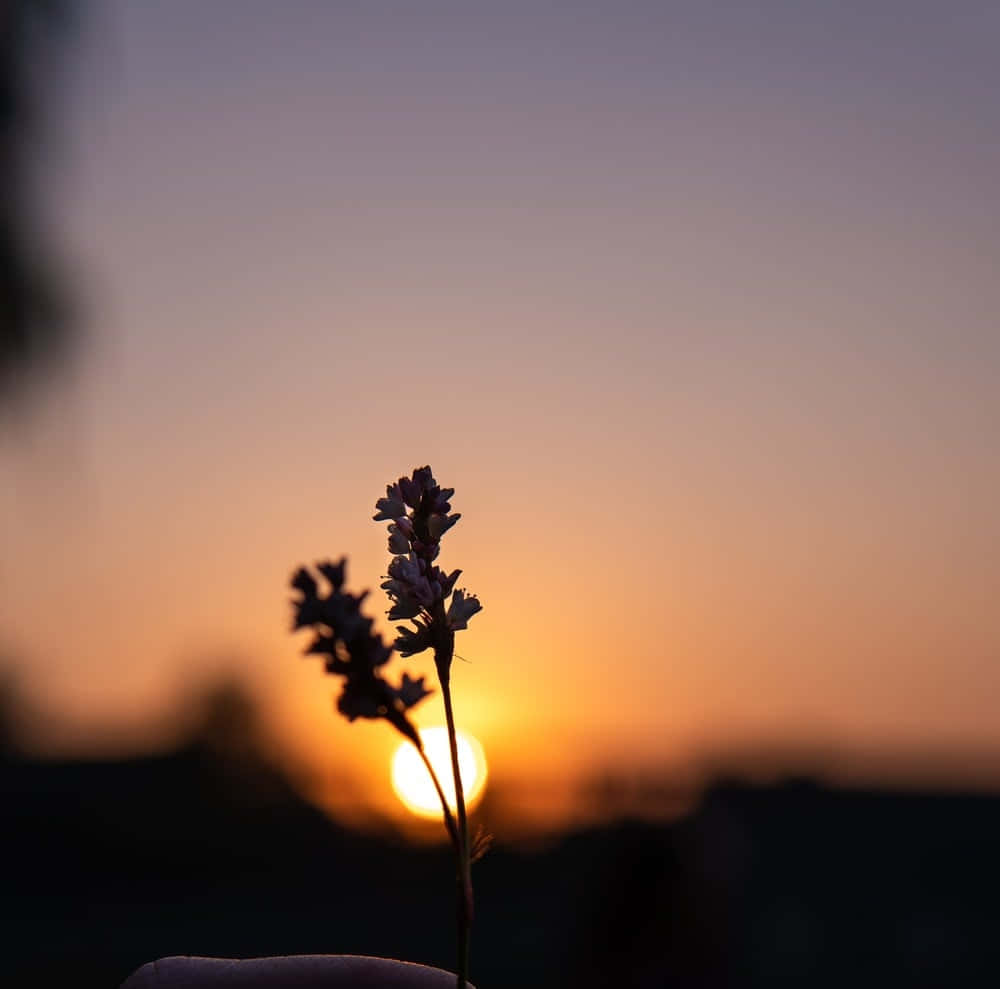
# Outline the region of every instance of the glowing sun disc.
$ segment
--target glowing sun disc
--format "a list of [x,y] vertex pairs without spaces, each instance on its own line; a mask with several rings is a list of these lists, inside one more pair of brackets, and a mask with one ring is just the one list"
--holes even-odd
[[[440,801],[430,776],[416,748],[409,742],[404,742],[397,749],[392,759],[391,778],[394,791],[405,806],[416,815],[423,817],[440,817],[442,813]],[[470,808],[481,796],[486,783],[487,767],[482,747],[474,737],[462,732],[457,732],[457,744],[460,770],[466,804]],[[436,726],[419,730],[427,756],[437,775],[451,808],[455,809],[455,797],[447,730],[445,726]]]

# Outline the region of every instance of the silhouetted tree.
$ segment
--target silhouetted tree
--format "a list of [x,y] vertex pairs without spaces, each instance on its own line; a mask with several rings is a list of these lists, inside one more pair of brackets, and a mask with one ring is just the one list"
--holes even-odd
[[66,353],[72,325],[63,287],[52,254],[41,229],[37,165],[43,114],[43,94],[54,78],[53,46],[64,42],[70,16],[78,9],[75,0],[4,0],[0,5],[0,401],[21,392],[21,379],[51,366]]

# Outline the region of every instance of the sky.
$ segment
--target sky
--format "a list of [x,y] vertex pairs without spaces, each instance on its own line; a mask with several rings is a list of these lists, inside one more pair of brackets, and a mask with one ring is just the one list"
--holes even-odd
[[[713,751],[820,750],[846,774],[919,772],[951,753],[944,774],[1000,775],[1000,520],[1000,332],[1000,62],[1000,14],[987,2],[384,3],[111,1],[87,4],[72,56],[52,179],[52,215],[84,304],[86,344],[70,374],[39,399],[30,421],[0,429],[1,643],[40,748],[80,754],[164,744],[183,727],[192,696],[213,679],[235,675],[259,697],[276,753],[318,774],[335,773],[352,801],[383,801],[393,737],[383,724],[341,725],[330,712],[335,688],[289,633],[288,576],[299,563],[348,554],[352,586],[376,588],[370,612],[383,620],[384,528],[369,521],[386,482],[428,462],[463,516],[441,552],[485,606],[459,640],[455,684],[459,723],[483,741],[494,779],[568,781],[597,770],[690,766]],[[442,720],[434,697],[417,710],[421,725]],[[431,673],[419,656],[395,668]]]

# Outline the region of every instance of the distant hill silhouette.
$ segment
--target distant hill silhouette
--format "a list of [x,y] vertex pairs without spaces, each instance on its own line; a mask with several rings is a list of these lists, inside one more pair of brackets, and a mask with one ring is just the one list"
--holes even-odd
[[[628,822],[566,835],[542,851],[500,844],[476,868],[479,908],[474,943],[474,977],[481,989],[521,986],[627,987],[950,986],[990,984],[998,920],[1000,797],[834,790],[807,781],[764,787],[721,781],[709,789],[694,812],[674,825]],[[4,880],[0,893],[4,936],[0,986],[56,985],[112,987],[143,961],[175,952],[241,956],[304,952],[374,953],[451,967],[451,859],[446,847],[419,847],[338,827],[310,805],[246,741],[254,719],[239,696],[220,691],[198,737],[173,754],[114,762],[32,762],[9,749],[0,762]]]

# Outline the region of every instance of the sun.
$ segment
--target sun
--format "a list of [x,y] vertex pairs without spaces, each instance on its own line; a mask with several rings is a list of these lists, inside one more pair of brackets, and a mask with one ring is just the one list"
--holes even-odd
[[[391,778],[394,791],[405,806],[416,815],[429,818],[441,817],[441,805],[432,781],[415,747],[409,742],[404,742],[397,749],[392,759]],[[482,795],[487,780],[487,766],[482,747],[476,739],[467,733],[457,732],[457,744],[460,770],[467,807],[471,808]],[[433,726],[419,731],[427,756],[437,775],[451,807],[455,809],[455,798],[447,731],[446,726]]]

